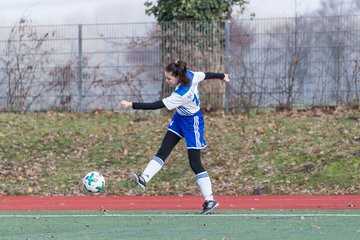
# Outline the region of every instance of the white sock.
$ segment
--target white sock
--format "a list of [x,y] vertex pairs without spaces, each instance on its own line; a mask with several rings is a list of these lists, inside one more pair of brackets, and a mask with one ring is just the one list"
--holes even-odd
[[155,156],[150,160],[150,161],[142,174],[143,177],[146,182],[149,182],[156,173],[159,172],[164,164],[163,160]]
[[214,200],[213,196],[212,187],[211,183],[210,178],[207,172],[205,171],[206,172],[202,172],[196,175],[197,182],[204,197],[206,201],[210,200]]

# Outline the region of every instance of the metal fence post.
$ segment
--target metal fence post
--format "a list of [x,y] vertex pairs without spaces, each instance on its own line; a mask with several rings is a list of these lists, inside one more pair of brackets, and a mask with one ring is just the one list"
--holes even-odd
[[[225,64],[224,69],[226,71],[224,72],[229,74],[230,70],[230,29],[230,20],[226,20],[224,24],[225,24]],[[225,111],[228,112],[229,112],[230,99],[230,88],[229,84],[226,84],[225,89]]]
[[83,112],[83,93],[82,89],[83,75],[83,65],[82,67],[83,59],[82,40],[82,24],[79,24],[78,27],[78,97],[79,111],[82,112]]

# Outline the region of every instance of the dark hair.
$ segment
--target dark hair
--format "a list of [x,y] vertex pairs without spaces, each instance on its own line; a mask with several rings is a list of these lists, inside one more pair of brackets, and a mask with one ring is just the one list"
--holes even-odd
[[170,63],[166,68],[165,70],[170,73],[174,76],[179,78],[179,84],[182,85],[189,85],[191,80],[190,79],[187,75],[187,63],[183,61],[179,60],[177,60],[173,63]]

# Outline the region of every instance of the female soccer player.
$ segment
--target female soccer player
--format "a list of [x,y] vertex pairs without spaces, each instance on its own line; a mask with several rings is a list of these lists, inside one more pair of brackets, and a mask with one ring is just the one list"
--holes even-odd
[[168,65],[165,70],[166,83],[172,87],[176,87],[174,92],[170,96],[158,101],[151,103],[144,103],[121,101],[121,107],[127,109],[135,109],[152,110],[166,107],[169,111],[176,108],[176,112],[168,126],[168,129],[162,141],[162,143],[157,153],[149,162],[142,174],[131,173],[130,177],[141,189],[145,190],[147,184],[156,173],[160,171],[166,159],[179,141],[184,137],[187,147],[190,166],[196,176],[196,180],[205,199],[202,214],[208,214],[219,205],[213,196],[212,187],[209,175],[202,165],[200,150],[206,147],[206,143],[204,137],[204,120],[200,108],[200,101],[198,89],[198,84],[205,79],[221,79],[229,83],[229,78],[228,74],[218,73],[211,73],[195,72],[188,70],[186,62],[179,60]]

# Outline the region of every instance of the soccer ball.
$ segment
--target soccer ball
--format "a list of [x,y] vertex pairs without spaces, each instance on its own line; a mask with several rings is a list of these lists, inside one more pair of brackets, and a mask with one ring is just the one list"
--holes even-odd
[[94,171],[92,172],[87,173],[83,180],[85,190],[89,191],[87,192],[97,193],[105,189],[105,179],[101,173]]

